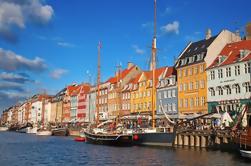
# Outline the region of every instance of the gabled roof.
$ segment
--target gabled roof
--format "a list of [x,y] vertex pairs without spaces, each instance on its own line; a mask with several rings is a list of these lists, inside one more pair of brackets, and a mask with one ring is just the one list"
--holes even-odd
[[[128,69],[128,68],[123,70],[120,74],[120,79],[122,79],[126,77],[130,72],[131,71],[137,66],[135,65],[133,65],[133,66]],[[119,76],[117,75],[118,76],[111,77],[105,82],[110,82],[112,84],[117,83],[118,79]]]
[[[205,56],[203,56],[203,58],[198,60],[197,57],[197,55],[202,54],[202,55],[206,55],[208,47],[209,47],[218,36],[219,35],[217,35],[208,39],[204,39],[196,42],[191,43],[181,54],[178,60],[176,64],[177,69],[178,67],[182,67],[194,64],[199,63],[204,61]],[[187,60],[185,63],[186,64],[181,65],[181,60],[184,59],[184,60],[189,58],[190,57],[195,57],[194,62],[188,64]]]
[[71,86],[67,86],[67,92],[69,96],[74,96],[78,94],[80,89],[80,86],[78,85],[69,85]]
[[[245,40],[241,41],[232,43],[226,45],[221,52],[213,62],[207,69],[223,66],[231,64],[238,62],[246,61],[251,60],[251,40]],[[246,55],[242,58],[240,58],[240,51],[242,50],[247,50]],[[220,63],[219,62],[219,58],[221,58],[222,57],[226,58]]]

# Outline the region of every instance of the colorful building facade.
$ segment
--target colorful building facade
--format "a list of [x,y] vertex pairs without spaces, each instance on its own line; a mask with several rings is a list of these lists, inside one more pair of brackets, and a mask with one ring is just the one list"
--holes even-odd
[[218,35],[212,37],[209,29],[206,35],[206,39],[195,42],[189,44],[179,56],[177,62],[176,62],[178,90],[178,109],[180,114],[208,113],[207,112],[207,75],[205,70],[207,66],[209,66],[220,52],[227,43],[241,40],[239,36],[229,31],[225,30],[221,31]]
[[207,68],[208,88],[208,112],[222,112],[229,111],[227,112],[235,111],[239,110],[241,106],[245,105],[246,103],[250,102],[251,95],[251,40],[245,40],[237,42],[231,43],[226,45],[211,65]]

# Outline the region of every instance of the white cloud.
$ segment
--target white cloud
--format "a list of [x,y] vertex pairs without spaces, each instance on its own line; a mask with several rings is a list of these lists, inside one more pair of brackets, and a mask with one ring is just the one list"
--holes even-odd
[[45,70],[47,67],[45,63],[44,64],[44,60],[38,57],[34,57],[36,58],[32,60],[26,58],[11,51],[0,48],[0,69],[7,70],[7,71],[24,70],[40,72]]
[[61,47],[75,47],[75,45],[67,42],[58,42],[57,45]]
[[161,27],[161,30],[166,33],[172,33],[179,34],[179,22],[178,21],[174,21],[174,22],[166,24],[166,25]]
[[50,74],[51,78],[56,79],[60,79],[63,75],[68,73],[68,70],[62,69],[57,69],[53,70]]
[[0,0],[0,36],[4,39],[10,42],[14,42],[17,40],[14,31],[15,28],[23,29],[25,28],[25,24],[30,21],[31,22],[38,24],[46,24],[51,20],[54,13],[53,9],[51,6],[43,4],[44,0]]
[[21,73],[17,73],[19,74],[11,73],[4,72],[0,73],[0,79],[4,80],[5,81],[20,83],[33,82],[35,81],[30,80],[30,78],[27,74]]
[[141,49],[136,45],[134,45],[132,46],[136,53],[137,54],[141,55],[145,53],[145,50]]

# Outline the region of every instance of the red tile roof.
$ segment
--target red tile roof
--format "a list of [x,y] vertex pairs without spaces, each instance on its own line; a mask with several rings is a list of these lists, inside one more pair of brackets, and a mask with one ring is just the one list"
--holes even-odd
[[176,75],[177,71],[173,68],[175,67],[168,67],[167,71],[164,77],[166,78],[172,75]]
[[67,91],[69,96],[74,96],[78,94],[80,89],[80,86],[78,85],[71,85],[67,87]]
[[[231,43],[226,45],[221,52],[213,62],[208,68],[208,69],[218,67],[227,65],[232,64],[238,62],[247,61],[251,59],[251,40],[244,40],[239,42]],[[240,50],[249,50],[250,52],[244,58],[240,59]],[[219,63],[219,60],[220,56],[225,56],[225,60],[221,63]]]
[[[133,65],[131,68],[123,70],[120,74],[120,79],[122,79],[127,75],[131,72],[129,71],[131,71],[137,66]],[[118,80],[118,76],[113,76],[115,77],[111,77],[105,82],[110,82],[112,84],[116,83]]]

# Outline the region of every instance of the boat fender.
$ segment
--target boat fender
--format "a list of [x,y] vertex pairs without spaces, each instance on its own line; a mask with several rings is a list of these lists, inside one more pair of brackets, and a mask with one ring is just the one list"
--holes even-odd
[[139,136],[138,135],[134,135],[133,138],[133,140],[137,141],[138,139],[139,141]]

